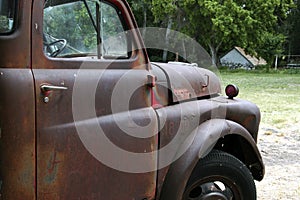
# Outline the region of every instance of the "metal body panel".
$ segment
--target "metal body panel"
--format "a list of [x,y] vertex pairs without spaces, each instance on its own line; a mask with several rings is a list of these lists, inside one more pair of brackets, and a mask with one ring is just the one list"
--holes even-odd
[[19,0],[18,2],[18,6],[16,24],[16,30],[12,34],[8,35],[0,35],[0,68],[30,68],[30,47],[31,43],[30,39],[31,27],[31,1]]
[[152,64],[162,69],[165,73],[167,77],[168,81],[168,87],[172,94],[170,102],[177,102],[213,95],[221,93],[220,82],[218,77],[212,72],[203,68],[200,68],[192,64],[183,63],[177,62],[173,62],[171,63],[154,63]]
[[[253,104],[247,101],[237,99],[233,100],[227,99],[223,97],[217,97],[212,99],[193,101],[187,102],[163,108],[157,110],[160,122],[164,126],[160,128],[160,148],[167,146],[176,138],[178,145],[173,151],[166,154],[159,154],[159,163],[167,162],[165,160],[171,160],[175,161],[172,165],[162,168],[158,174],[158,186],[157,193],[159,198],[161,192],[165,193],[166,188],[169,188],[172,195],[167,192],[167,195],[162,195],[163,199],[168,199],[179,198],[184,189],[184,185],[188,179],[191,171],[200,158],[206,155],[217,143],[221,139],[226,135],[235,134],[243,138],[244,146],[241,147],[239,144],[232,144],[232,148],[235,148],[249,157],[242,159],[254,174],[256,179],[261,180],[264,173],[264,166],[259,152],[252,135],[256,136],[258,128],[258,123],[260,119],[260,113],[258,108]],[[179,188],[175,198],[174,188]],[[176,172],[172,171],[171,168],[176,168]],[[249,106],[253,108],[252,110],[247,109]],[[252,165],[256,167],[251,169]],[[236,112],[236,115],[231,114]],[[254,126],[248,126],[255,124]]]
[[152,88],[153,92],[152,101],[152,105],[154,108],[158,108],[162,107],[167,106],[171,103],[170,100],[170,93],[171,91],[169,85],[170,85],[165,72],[161,70],[161,68],[156,65],[151,63],[151,75],[152,73],[155,77],[155,87]]
[[[43,52],[42,20],[43,6],[43,1],[35,1],[33,6],[32,35],[32,66],[35,80],[37,104],[36,108],[37,118],[37,199],[153,199],[155,195],[156,183],[156,170],[144,172],[137,171],[136,173],[128,171],[121,166],[139,166],[138,160],[134,162],[125,156],[117,159],[107,144],[111,144],[127,152],[135,153],[154,152],[142,161],[144,165],[152,169],[156,168],[157,160],[155,150],[157,146],[157,117],[151,107],[151,88],[147,87],[149,73],[147,64],[148,58],[141,46],[139,33],[133,31],[131,36],[135,50],[129,59],[114,60],[77,58],[47,58]],[[112,1],[122,14],[126,25],[129,29],[135,28],[135,23],[124,1]],[[68,88],[64,90],[54,90],[44,94],[39,87],[44,84]],[[114,162],[119,162],[121,169],[108,162],[104,159]],[[143,132],[137,132],[139,126],[146,126]],[[150,135],[151,137],[143,139],[142,134]],[[45,104],[45,96],[49,97]],[[154,122],[148,126],[149,121]]]
[[0,199],[35,199],[35,144],[35,104],[34,85],[32,73],[30,69],[30,53],[31,5],[31,1],[27,1],[19,0],[17,8],[15,25],[16,29],[10,34],[0,36],[0,127],[0,160],[1,164],[0,171],[1,190]]
[[[37,127],[38,133],[37,144],[37,154],[38,158],[37,163],[38,167],[37,172],[38,180],[37,185],[38,199],[133,199],[154,198],[156,177],[156,172],[142,173],[128,173],[113,168],[102,161],[95,152],[99,152],[103,156],[111,157],[111,161],[117,159],[123,166],[127,162],[133,162],[126,157],[120,158],[116,158],[111,148],[105,148],[106,143],[101,138],[99,132],[92,132],[98,129],[92,129],[99,125],[109,140],[118,147],[126,151],[139,153],[144,152],[151,152],[156,149],[157,135],[148,139],[139,139],[131,137],[125,132],[120,129],[119,124],[123,124],[127,125],[128,115],[123,113],[107,114],[108,111],[103,108],[98,110],[97,119],[83,115],[80,121],[74,122],[72,114],[72,103],[66,103],[67,99],[71,100],[71,96],[63,93],[68,91],[63,91],[55,93],[46,105],[41,101],[38,104],[38,122]],[[137,124],[142,124],[156,117],[155,113],[150,114],[151,108],[147,109],[138,109],[129,114]],[[156,165],[156,154],[153,152],[152,159],[146,160],[144,164],[151,165],[154,169]],[[151,133],[155,133],[157,124],[154,124],[147,130]],[[95,101],[103,102],[98,97]],[[67,81],[64,86],[70,86]],[[131,134],[138,134],[132,130]],[[135,129],[132,126],[128,128]],[[139,162],[134,164],[138,166]],[[83,100],[88,98],[83,97]]]
[[261,175],[259,179],[262,179],[264,172],[264,166],[258,149],[255,142],[249,132],[240,125],[234,122],[222,119],[213,119],[207,121],[200,125],[194,133],[195,135],[193,142],[187,152],[171,166],[165,179],[160,197],[160,199],[176,199],[180,200],[182,196],[187,182],[194,168],[199,160],[209,153],[213,149],[219,138],[225,137],[228,135],[235,135],[239,136],[243,138],[247,141],[251,148],[246,150],[248,154],[253,154],[251,155],[257,158],[256,162],[258,162],[261,168]]
[[35,102],[33,77],[30,69],[13,69],[1,68],[0,71],[0,148],[0,159],[1,165],[0,172],[1,186],[0,199],[35,199],[35,116]]
[[[155,193],[156,171],[145,173],[126,173],[113,168],[106,163],[102,163],[100,159],[96,159],[95,151],[100,151],[101,155],[111,156],[113,161],[115,159],[113,154],[110,149],[104,149],[101,147],[107,144],[98,137],[93,141],[93,134],[100,134],[95,128],[99,124],[107,138],[118,147],[124,150],[137,153],[146,152],[151,152],[157,148],[157,135],[148,139],[137,139],[128,135],[128,133],[120,128],[120,124],[129,126],[128,122],[130,118],[137,124],[147,124],[150,119],[156,121],[155,113],[149,116],[147,112],[141,108],[146,107],[146,100],[147,96],[143,88],[136,92],[136,96],[140,98],[144,97],[146,99],[136,99],[131,101],[130,105],[121,103],[118,107],[114,107],[114,115],[112,115],[112,109],[111,104],[113,87],[126,70],[81,70],[51,70],[33,69],[37,91],[37,199],[97,199],[101,198],[110,199],[132,199],[153,198]],[[73,113],[74,100],[72,94],[74,91],[74,81],[79,77],[86,82],[81,92],[81,99],[77,99],[82,107],[77,109],[84,110],[79,117],[77,115],[77,123],[86,120],[96,121],[96,124],[83,123],[83,127],[84,131],[76,129]],[[38,88],[44,83],[50,83],[54,85],[64,86],[69,89],[62,91],[53,91],[49,97],[49,103],[43,103],[43,96]],[[139,70],[135,71],[127,72],[126,76],[130,81],[131,77],[137,85],[142,83],[138,81],[137,76],[141,78],[146,76],[147,71]],[[93,84],[98,81],[99,71],[103,72],[103,78],[99,80],[94,98],[88,98],[91,96],[89,88],[94,88]],[[91,105],[90,100],[95,101],[94,115],[86,112],[85,107]],[[146,163],[154,168],[156,167],[156,155],[154,152],[151,158]],[[123,111],[127,111],[128,107],[134,108],[135,112],[126,116],[119,114]],[[148,134],[155,135],[157,129],[154,125],[147,128]],[[123,156],[123,160],[119,159],[120,163],[132,162]],[[130,127],[133,135],[138,135],[134,127]],[[125,95],[119,93],[118,99],[125,98]],[[127,89],[123,88],[125,93],[132,85],[126,85]],[[87,140],[91,140],[95,143],[89,145]],[[93,147],[98,145],[99,149]]]

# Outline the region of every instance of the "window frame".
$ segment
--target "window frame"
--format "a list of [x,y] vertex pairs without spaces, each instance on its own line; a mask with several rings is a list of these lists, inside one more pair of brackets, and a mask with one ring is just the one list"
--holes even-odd
[[129,36],[129,40],[131,55],[128,59],[96,59],[93,60],[89,59],[78,59],[58,58],[54,58],[48,57],[44,54],[43,49],[43,14],[44,4],[39,1],[34,1],[32,9],[32,18],[31,35],[30,44],[32,48],[31,51],[31,66],[32,70],[47,70],[62,69],[66,70],[75,69],[81,69],[83,64],[85,69],[96,69],[103,70],[101,69],[128,70],[150,70],[151,67],[143,41],[136,22],[130,8],[128,4],[125,0],[105,0],[105,2],[113,4],[120,12],[125,23],[124,23],[130,32]]
[[[124,47],[126,46],[126,55],[127,53],[126,57],[124,52],[124,56],[103,55],[103,51],[102,53],[103,48],[101,47],[96,47],[102,49],[100,52],[101,54],[101,58],[91,58],[93,57],[97,57],[97,55],[93,56],[88,56],[90,55],[79,57],[81,56],[77,57],[76,56],[72,57],[72,55],[68,55],[62,56],[52,57],[45,54],[44,55],[47,59],[54,60],[71,60],[69,61],[75,60],[79,60],[86,61],[90,60],[90,61],[111,60],[127,60],[132,58],[136,56],[135,52],[134,51],[136,44],[134,43],[133,36],[127,32],[130,32],[130,29],[127,23],[126,24],[127,20],[122,15],[123,11],[122,10],[118,8],[118,6],[109,1],[101,1],[102,4],[105,4],[109,6],[114,10],[121,25],[126,39],[126,45],[124,45]],[[44,11],[45,7],[44,6],[42,16],[43,25],[42,29],[44,32]],[[102,37],[101,39],[101,28],[100,30],[101,46],[104,44],[103,39]],[[76,0],[73,1],[68,1],[66,4],[78,1]],[[77,2],[82,2],[83,1],[79,1]],[[89,53],[87,52],[82,52],[85,53]],[[46,5],[47,0],[45,2]],[[64,4],[59,4],[62,5]]]

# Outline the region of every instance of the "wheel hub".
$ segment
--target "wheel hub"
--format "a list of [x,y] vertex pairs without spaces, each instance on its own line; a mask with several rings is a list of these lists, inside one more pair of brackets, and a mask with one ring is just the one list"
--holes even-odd
[[224,194],[217,192],[211,192],[211,193],[203,195],[199,200],[228,200],[228,199]]
[[192,188],[193,189],[189,191],[187,200],[231,200],[233,199],[233,195],[231,190],[222,183],[220,182],[208,182],[210,183],[205,183]]

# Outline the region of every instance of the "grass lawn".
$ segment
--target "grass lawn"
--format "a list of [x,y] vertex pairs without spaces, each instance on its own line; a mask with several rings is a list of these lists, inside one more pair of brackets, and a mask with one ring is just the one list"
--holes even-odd
[[277,129],[282,129],[290,127],[294,125],[300,125],[300,74],[261,73],[257,73],[246,71],[231,72],[222,70],[220,73],[223,88],[230,83],[237,85],[240,91],[238,98],[246,99],[257,104],[261,111],[262,115],[262,127],[273,127]]

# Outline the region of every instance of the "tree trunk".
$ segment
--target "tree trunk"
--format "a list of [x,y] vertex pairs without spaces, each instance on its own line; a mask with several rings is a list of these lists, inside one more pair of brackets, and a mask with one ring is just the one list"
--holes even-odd
[[185,44],[185,42],[182,38],[182,50],[183,48],[182,53],[181,57],[183,57],[186,61],[188,59],[187,56]]
[[145,38],[146,33],[147,19],[147,8],[146,10],[145,5],[143,5],[143,27],[142,34],[142,38]]
[[210,53],[212,61],[212,65],[215,66],[217,66],[219,64],[218,59],[218,51],[222,43],[221,41],[216,47],[212,44],[210,42],[208,45],[210,49]]
[[163,53],[163,62],[167,62],[167,56],[168,52],[167,48],[169,45],[169,37],[172,25],[172,18],[170,17],[169,16],[167,30],[166,29],[165,43],[165,47]]
[[212,64],[213,66],[217,66],[217,58],[218,60],[217,56],[217,52],[218,54],[217,50],[213,45],[209,44],[211,58],[212,60]]

